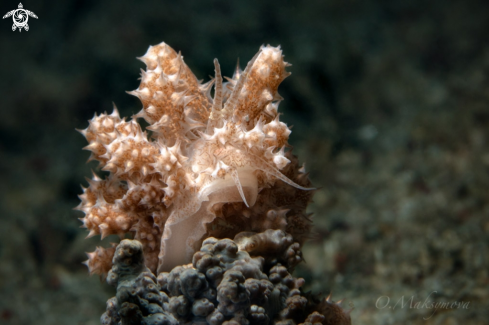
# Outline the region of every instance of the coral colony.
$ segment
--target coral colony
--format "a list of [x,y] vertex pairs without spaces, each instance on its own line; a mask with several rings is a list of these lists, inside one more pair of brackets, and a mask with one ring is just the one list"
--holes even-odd
[[[243,71],[237,68],[233,76],[223,83],[219,63],[214,59],[215,79],[202,85],[183,61],[183,57],[164,43],[150,47],[142,59],[148,70],[142,71],[140,88],[130,93],[141,99],[144,108],[130,120],[121,119],[115,107],[112,114],[95,115],[87,129],[80,131],[90,143],[84,148],[91,151],[90,159],[99,161],[101,169],[109,173],[103,180],[95,175],[83,192],[78,209],[84,212],[83,225],[90,231],[88,237],[99,235],[103,238],[115,234],[124,240],[107,248],[97,247],[86,263],[91,274],[107,275],[107,283],[117,287],[117,296],[107,301],[107,310],[101,318],[103,324],[350,324],[350,314],[328,298],[322,300],[300,290],[305,280],[293,277],[290,273],[301,260],[301,246],[311,233],[311,219],[305,210],[314,193],[304,167],[299,167],[297,158],[287,151],[290,128],[279,120],[278,105],[282,97],[276,92],[279,85],[288,75],[280,47],[262,46]],[[139,117],[150,125],[143,131],[137,121]]]

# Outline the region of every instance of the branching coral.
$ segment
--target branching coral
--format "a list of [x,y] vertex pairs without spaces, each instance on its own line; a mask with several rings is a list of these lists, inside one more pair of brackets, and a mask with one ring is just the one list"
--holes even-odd
[[[84,148],[91,151],[90,159],[99,160],[101,169],[110,173],[104,180],[94,175],[80,197],[82,201],[78,208],[86,214],[81,220],[91,236],[99,234],[103,237],[115,234],[122,238],[127,234],[142,243],[146,265],[152,272],[169,270],[178,265],[188,263],[204,238],[211,236],[218,238],[232,237],[241,231],[262,232],[268,229],[285,230],[292,236],[291,240],[300,244],[306,239],[310,231],[311,221],[304,211],[313,194],[304,168],[299,168],[297,160],[287,149],[291,131],[279,118],[277,110],[281,97],[277,91],[279,85],[288,75],[280,47],[262,46],[243,71],[238,68],[233,77],[223,84],[218,60],[214,60],[215,78],[206,84],[201,84],[183,61],[183,57],[166,44],[162,43],[151,47],[141,59],[148,68],[141,73],[141,84],[137,90],[130,92],[141,100],[144,108],[129,121],[121,119],[115,107],[112,114],[95,115],[87,129],[80,131],[90,143]],[[90,254],[87,263],[91,273],[105,274],[110,268],[114,248],[97,248],[96,252]],[[136,121],[142,117],[148,124],[149,136]],[[215,93],[211,97],[212,85]]]

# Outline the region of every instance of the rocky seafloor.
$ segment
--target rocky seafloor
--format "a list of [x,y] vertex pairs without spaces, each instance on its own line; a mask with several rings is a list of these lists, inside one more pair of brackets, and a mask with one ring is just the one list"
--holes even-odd
[[[23,4],[40,18],[29,20],[30,32],[11,32],[11,20],[3,19],[0,31],[0,91],[2,95],[0,118],[0,324],[97,324],[114,289],[96,277],[89,277],[81,262],[86,259],[84,251],[92,251],[97,240],[85,240],[86,233],[80,228],[79,214],[71,209],[78,204],[79,182],[97,166],[84,164],[89,154],[80,150],[85,141],[73,128],[83,128],[95,112],[110,111],[113,100],[126,116],[139,111],[140,103],[123,92],[137,88],[138,68],[143,66],[133,58],[143,54],[149,45],[165,41],[184,53],[186,61],[200,79],[213,74],[212,59],[218,57],[225,75],[232,75],[237,55],[246,63],[262,43],[281,44],[292,74],[281,86],[283,121],[294,126],[291,142],[301,161],[305,161],[314,185],[321,188],[309,210],[314,213],[316,237],[303,247],[304,262],[297,266],[294,275],[305,279],[307,289],[327,295],[331,291],[335,300],[343,298],[354,307],[351,317],[354,324],[485,324],[489,300],[489,92],[488,4],[483,1],[310,1],[303,5],[269,1],[241,3],[189,1],[182,4],[156,3],[54,1]],[[466,308],[435,308],[423,303],[428,299],[437,302],[471,302]],[[5,12],[16,8],[18,3],[1,4]],[[391,308],[380,305],[388,296]],[[402,299],[410,304],[394,304]]]

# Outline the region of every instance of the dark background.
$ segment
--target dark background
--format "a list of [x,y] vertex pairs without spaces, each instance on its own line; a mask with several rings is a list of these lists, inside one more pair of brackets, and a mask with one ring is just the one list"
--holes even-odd
[[[214,74],[212,60],[218,57],[224,74],[231,76],[239,56],[243,67],[262,44],[281,45],[292,74],[278,89],[285,99],[280,106],[282,121],[294,126],[290,141],[301,161],[305,161],[314,185],[320,188],[309,211],[314,212],[317,236],[304,247],[305,262],[296,271],[314,292],[333,293],[333,299],[346,298],[345,307],[355,306],[352,316],[354,324],[486,324],[489,303],[489,1],[403,0],[251,1],[72,1],[27,1],[22,4],[40,18],[29,18],[30,31],[11,32],[12,18],[0,22],[0,324],[96,324],[114,290],[96,277],[90,277],[81,262],[86,259],[84,251],[93,251],[98,239],[83,240],[87,232],[79,228],[81,213],[72,210],[95,163],[84,164],[90,153],[81,150],[86,141],[74,128],[84,129],[95,112],[112,111],[112,102],[116,103],[122,116],[131,116],[142,108],[138,100],[124,92],[138,88],[139,69],[145,66],[134,58],[143,55],[148,47],[164,41],[185,56],[185,61],[200,80]],[[471,302],[466,309],[410,307],[409,302]],[[19,6],[17,1],[1,1],[1,16]],[[381,309],[387,296],[393,305],[403,298],[407,305]]]

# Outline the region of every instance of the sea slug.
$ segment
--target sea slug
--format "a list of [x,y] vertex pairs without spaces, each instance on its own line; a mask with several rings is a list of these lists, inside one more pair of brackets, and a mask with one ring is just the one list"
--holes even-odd
[[[182,56],[165,43],[150,47],[145,55],[140,58],[147,66],[146,71],[141,70],[141,83],[138,89],[129,93],[141,99],[143,109],[128,121],[120,116],[115,106],[112,114],[95,115],[86,129],[80,131],[89,143],[84,149],[91,151],[90,159],[99,161],[101,169],[109,174],[103,179],[94,174],[80,197],[82,202],[77,208],[86,214],[81,220],[89,232],[88,237],[99,235],[103,238],[115,234],[123,238],[128,235],[142,243],[146,266],[155,274],[190,262],[194,253],[199,250],[202,242],[206,237],[231,238],[243,231],[260,233],[269,229],[283,230],[292,236],[295,242],[302,244],[310,234],[311,220],[305,210],[314,192],[304,168],[299,166],[296,157],[292,155],[288,141],[291,129],[279,119],[278,107],[282,98],[277,91],[280,84],[290,73],[285,70],[289,64],[284,61],[280,47],[262,46],[243,71],[237,68],[232,77],[223,82],[219,62],[214,60],[215,78],[203,85],[185,64]],[[91,273],[105,274],[111,269],[115,246],[107,248],[98,247],[89,257],[87,264]],[[144,119],[149,125],[144,132],[136,119]]]

